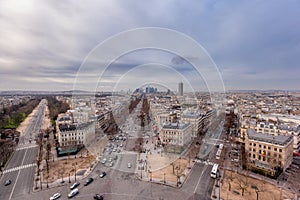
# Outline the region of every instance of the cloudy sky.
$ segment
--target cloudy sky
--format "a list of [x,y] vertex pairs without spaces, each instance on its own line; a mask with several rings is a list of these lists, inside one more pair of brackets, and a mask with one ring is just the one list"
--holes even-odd
[[[105,1],[61,1],[1,0],[0,7],[0,90],[73,90],[79,70],[92,50],[112,36],[126,30],[144,27],[159,27],[178,31],[192,38],[203,47],[219,71],[226,90],[237,89],[300,89],[300,68],[299,64],[300,48],[300,1],[296,0],[244,1],[217,1],[211,0],[177,1],[173,0],[141,1],[136,0],[120,1],[109,0]],[[96,74],[102,82],[98,83],[98,90],[131,89],[147,83],[160,83],[169,88],[176,90],[178,81],[183,81],[186,86],[193,84],[206,85],[200,77],[193,76],[193,70],[187,62],[183,61],[174,54],[157,50],[141,50],[132,52],[115,59],[105,74]],[[94,68],[103,66],[95,61],[90,69],[85,69],[85,74],[95,74]],[[95,82],[94,77],[90,79],[85,75],[85,81]],[[85,88],[83,83],[82,89],[89,89],[89,85]]]

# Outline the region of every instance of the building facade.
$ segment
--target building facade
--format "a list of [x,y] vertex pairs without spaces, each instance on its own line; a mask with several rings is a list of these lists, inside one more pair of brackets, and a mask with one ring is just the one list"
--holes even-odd
[[278,136],[267,134],[258,133],[253,129],[247,129],[247,133],[245,136],[245,149],[247,160],[247,165],[253,168],[262,169],[268,171],[274,176],[275,170],[284,170],[292,163],[293,155],[293,136],[277,135]]
[[167,124],[163,124],[162,128],[159,133],[159,137],[162,144],[179,146],[183,146],[182,147],[187,145],[191,142],[192,136],[191,125],[188,123],[165,123]]

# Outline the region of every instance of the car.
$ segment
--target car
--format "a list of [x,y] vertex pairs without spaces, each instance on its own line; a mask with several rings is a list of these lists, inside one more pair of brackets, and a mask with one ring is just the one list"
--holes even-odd
[[131,163],[128,163],[127,166],[129,168],[131,168]]
[[107,161],[112,162],[112,158],[108,158],[110,159]]
[[60,193],[55,193],[51,198],[50,196],[50,200],[54,200],[58,199],[61,195]]
[[4,184],[6,186],[10,185],[11,184],[11,180],[6,180]]
[[94,199],[99,200],[103,200],[104,199],[102,194],[95,194]]
[[93,182],[94,179],[93,178],[89,178],[85,181],[84,186],[85,186],[89,185],[92,181]]
[[102,159],[101,163],[104,164],[106,163],[106,158]]
[[113,152],[116,152],[118,150],[115,148],[114,147]]
[[68,194],[68,198],[71,198],[77,195],[79,192],[78,188],[77,188],[73,190]]
[[81,184],[79,182],[75,182],[72,186],[70,186],[71,191],[72,190],[79,186]]
[[112,162],[110,162],[109,167],[112,167],[114,163]]
[[102,178],[106,176],[106,172],[102,172],[99,176],[101,177],[99,178]]

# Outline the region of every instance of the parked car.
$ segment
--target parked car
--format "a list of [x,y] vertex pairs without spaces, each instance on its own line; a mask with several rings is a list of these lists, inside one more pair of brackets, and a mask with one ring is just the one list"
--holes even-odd
[[101,163],[104,164],[106,163],[106,158],[102,159]]
[[4,185],[7,186],[11,184],[11,180],[9,179],[5,181]]
[[54,200],[58,199],[61,195],[60,193],[55,193],[51,198],[50,196],[50,200]]
[[102,194],[96,194],[94,197],[94,199],[99,200],[103,200],[104,199]]
[[72,190],[79,186],[81,184],[79,182],[75,182],[72,186],[70,186],[71,191]]
[[110,162],[109,167],[112,167],[114,163],[112,162]]
[[106,172],[103,172],[100,174],[100,178],[102,178],[106,176]]
[[79,192],[78,188],[77,188],[73,190],[68,194],[68,198],[71,198],[77,195]]
[[89,185],[92,181],[93,182],[94,179],[93,178],[89,178],[85,181],[84,186],[85,186]]
[[131,163],[128,163],[127,166],[129,168],[131,168]]

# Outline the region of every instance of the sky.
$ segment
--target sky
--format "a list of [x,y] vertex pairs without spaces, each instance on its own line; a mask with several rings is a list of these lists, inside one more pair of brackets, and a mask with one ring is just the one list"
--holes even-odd
[[[169,0],[139,1],[135,0],[119,1],[110,0],[104,1],[75,1],[26,0],[22,1],[12,0],[1,0],[0,8],[0,90],[36,90],[57,91],[74,89],[74,84],[81,84],[80,89],[90,90],[91,85],[78,81],[78,73],[97,46],[117,34],[133,29],[147,27],[157,27],[176,31],[191,38],[200,45],[220,74],[225,90],[279,89],[288,90],[298,90],[300,85],[300,69],[299,65],[300,45],[300,1],[296,0],[243,1],[239,0],[225,1],[203,0],[183,1]],[[166,52],[155,49],[145,49],[133,51],[114,59],[104,74],[97,74],[103,65],[96,60],[84,72],[94,77],[84,76],[84,82],[91,82],[99,90],[132,90],[144,84],[158,83],[172,90],[177,90],[177,83],[183,80],[185,90],[195,90],[207,87],[205,77],[196,75],[192,65],[172,52]],[[134,38],[127,41],[128,45],[144,38]],[[182,43],[174,41],[175,45],[181,47]],[[116,49],[107,48],[108,52]],[[118,45],[113,48],[124,48]]]

